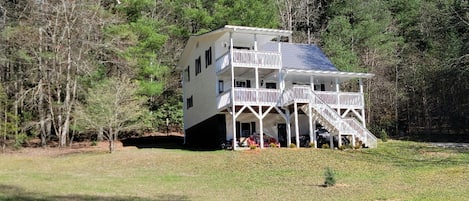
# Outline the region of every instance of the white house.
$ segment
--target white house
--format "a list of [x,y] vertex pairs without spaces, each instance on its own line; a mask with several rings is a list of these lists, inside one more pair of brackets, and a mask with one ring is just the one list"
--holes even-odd
[[[287,43],[282,41],[291,41],[291,31],[226,25],[222,28],[205,34],[193,36],[188,40],[177,67],[182,72],[183,86],[185,143],[190,146],[209,147],[217,147],[228,141],[234,150],[246,145],[245,140],[250,136],[255,136],[261,148],[271,143],[266,139],[278,141],[283,146],[288,146],[292,143],[299,147],[309,140],[318,146],[318,139],[325,140],[316,136],[317,126],[322,126],[321,131],[325,129],[329,134],[321,134],[332,147],[335,138],[336,146],[346,143],[356,144],[361,143],[367,147],[377,147],[376,137],[366,129],[362,79],[372,77],[373,74],[338,71],[330,61],[316,45]],[[346,92],[342,90],[344,81],[356,83],[355,92]]]

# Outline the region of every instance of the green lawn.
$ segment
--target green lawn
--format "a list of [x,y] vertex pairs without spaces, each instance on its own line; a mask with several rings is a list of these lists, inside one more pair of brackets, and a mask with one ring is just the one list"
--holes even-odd
[[[469,149],[445,149],[432,147],[427,144],[401,141],[390,141],[385,143],[380,143],[378,149],[349,150],[345,151],[317,149],[276,149],[237,151],[193,151],[174,149],[129,149],[119,150],[112,154],[102,152],[78,153],[62,155],[54,155],[0,154],[0,200],[465,200],[469,199]],[[326,166],[333,168],[336,173],[337,185],[329,188],[322,187],[324,180],[323,172]]]

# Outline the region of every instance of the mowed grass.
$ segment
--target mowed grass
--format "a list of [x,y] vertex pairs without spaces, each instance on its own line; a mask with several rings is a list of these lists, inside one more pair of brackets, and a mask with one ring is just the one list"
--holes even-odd
[[[175,149],[127,149],[119,150],[113,154],[102,152],[78,153],[52,156],[48,155],[7,154],[0,155],[0,200],[469,200],[469,150],[462,148],[457,149],[432,147],[428,144],[402,141],[390,141],[385,143],[380,143],[378,149],[349,150],[345,151],[317,149],[291,149],[285,148],[275,149],[236,151],[194,151]],[[336,172],[337,186],[324,188],[324,167],[330,167]]]

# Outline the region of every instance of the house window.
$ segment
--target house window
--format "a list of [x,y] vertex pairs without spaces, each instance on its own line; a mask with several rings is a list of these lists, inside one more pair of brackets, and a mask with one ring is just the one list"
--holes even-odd
[[195,74],[196,76],[201,73],[201,58],[199,55],[198,59],[195,60]]
[[219,80],[218,83],[218,93],[220,94],[224,92],[224,81],[223,80]]
[[247,81],[235,81],[235,87],[251,88],[251,84],[250,80],[245,80]]
[[236,121],[236,131],[237,138],[245,137],[249,137],[250,136],[256,131],[256,123],[254,122],[242,122]]
[[267,82],[266,84],[266,88],[269,89],[276,89],[276,83],[271,83]]
[[320,89],[320,91],[325,91],[325,85],[323,84],[317,84],[315,85],[314,86],[314,90],[317,91]]
[[211,46],[209,49],[205,51],[205,64],[206,64],[205,66],[206,68],[210,65],[212,64],[212,55]]
[[189,82],[190,80],[190,67],[189,65],[185,71],[185,76],[184,77],[186,82]]
[[191,96],[191,97],[186,99],[186,108],[188,109],[192,107],[193,107],[193,96]]
[[235,86],[238,87],[246,87],[246,82],[242,81],[235,81]]

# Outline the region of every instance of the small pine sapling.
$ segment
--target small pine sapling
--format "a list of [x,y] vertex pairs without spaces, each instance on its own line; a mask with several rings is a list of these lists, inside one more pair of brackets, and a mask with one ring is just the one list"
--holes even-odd
[[324,186],[326,187],[330,187],[335,185],[336,184],[336,180],[334,171],[330,167],[326,167],[325,170],[324,174],[325,178]]

